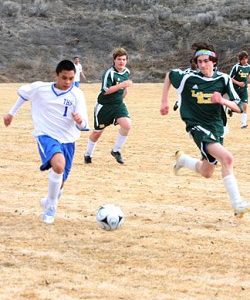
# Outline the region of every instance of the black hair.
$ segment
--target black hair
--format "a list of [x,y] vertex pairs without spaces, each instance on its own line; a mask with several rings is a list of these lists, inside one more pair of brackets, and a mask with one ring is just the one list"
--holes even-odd
[[67,71],[71,71],[73,70],[75,74],[76,70],[73,62],[69,60],[61,60],[63,61],[59,62],[56,68],[56,73],[57,75],[63,71],[65,70]]

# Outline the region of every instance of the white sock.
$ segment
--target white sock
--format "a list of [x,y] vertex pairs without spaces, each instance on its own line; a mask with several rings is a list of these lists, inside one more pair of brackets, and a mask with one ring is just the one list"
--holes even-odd
[[247,113],[243,112],[241,115],[241,124],[242,126],[246,126],[247,124]]
[[195,158],[193,158],[185,154],[184,154],[180,157],[179,161],[182,166],[191,170],[197,172],[196,166],[197,164],[200,160],[199,160]]
[[55,170],[51,169],[49,172],[48,179],[49,179],[48,188],[47,205],[45,206],[57,208],[57,204],[58,196],[59,194],[61,185],[62,185],[63,174],[59,174],[53,171]]
[[85,154],[87,156],[88,156],[92,157],[95,149],[95,147],[97,143],[98,142],[94,142],[89,139],[88,138],[87,148]]
[[119,151],[120,152],[122,147],[125,143],[128,137],[128,136],[121,135],[118,131],[118,136],[117,136],[113,149],[114,153],[115,152]]
[[223,178],[223,182],[226,190],[229,196],[231,203],[232,207],[235,208],[239,205],[242,201],[239,191],[238,186],[236,179],[233,174],[229,174],[231,175],[228,175]]
[[57,199],[58,197],[58,201],[59,200],[63,193],[63,188],[60,188],[58,195]]

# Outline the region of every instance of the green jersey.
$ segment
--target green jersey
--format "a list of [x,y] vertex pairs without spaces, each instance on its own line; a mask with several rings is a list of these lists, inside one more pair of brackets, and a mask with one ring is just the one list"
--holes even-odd
[[239,97],[236,93],[229,75],[217,71],[216,70],[211,78],[205,76],[199,71],[195,73],[192,72],[186,73],[178,69],[170,71],[169,77],[172,84],[178,91],[181,96],[181,103],[180,112],[182,120],[186,123],[186,129],[188,133],[194,126],[200,126],[206,130],[208,130],[216,137],[220,137],[223,135],[226,116],[222,105],[211,103],[211,97],[214,92],[220,92],[222,95],[227,94],[230,100],[235,101],[241,109],[242,104]]
[[105,93],[110,87],[120,83],[129,79],[130,71],[126,68],[125,67],[123,71],[118,72],[113,65],[112,67],[105,71],[102,77],[102,85],[100,94],[98,96],[98,103],[103,105],[108,104],[121,104],[123,101],[124,93],[124,89],[121,89],[116,92],[111,94],[105,95]]
[[[238,63],[236,64],[235,64],[231,70],[230,75],[230,77],[235,79],[236,80],[240,82],[244,82],[245,83],[245,87],[243,88],[247,88],[248,80],[248,78],[250,74],[250,64],[242,65]],[[234,85],[235,88],[239,88],[239,86],[235,84]]]
[[242,87],[241,87],[236,84],[234,84],[234,87],[239,96],[243,102],[248,103],[248,78],[250,74],[250,64],[242,65],[238,63],[239,64],[234,65],[230,73],[230,77],[240,82],[244,82],[246,86]]

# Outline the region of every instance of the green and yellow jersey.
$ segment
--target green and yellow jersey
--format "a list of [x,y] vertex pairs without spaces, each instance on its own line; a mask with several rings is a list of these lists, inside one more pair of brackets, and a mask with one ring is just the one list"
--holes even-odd
[[250,74],[250,64],[242,65],[238,63],[236,64],[235,64],[231,70],[230,75],[230,77],[240,82],[244,82],[245,84],[245,86],[243,87],[238,86],[240,85],[234,84],[234,87],[235,89],[242,101],[247,103],[248,101],[248,78]]
[[102,77],[102,85],[100,94],[98,96],[98,100],[97,98],[98,103],[103,105],[108,104],[119,104],[123,102],[124,94],[124,89],[121,89],[116,92],[111,94],[105,95],[105,93],[110,87],[129,79],[130,72],[128,68],[124,68],[124,70],[120,72],[118,72],[112,65],[112,67],[105,71]]
[[211,97],[214,92],[220,92],[222,95],[227,94],[229,99],[236,102],[241,109],[242,104],[240,99],[233,86],[232,81],[227,74],[215,71],[211,78],[205,76],[200,72],[194,72],[186,73],[178,69],[174,70],[170,71],[169,77],[172,84],[181,96],[181,101],[180,114],[182,119],[186,124],[186,129],[188,133],[194,126],[202,126],[202,128],[209,130],[216,137],[221,137],[224,132],[224,128],[226,117],[223,107],[219,104],[215,104],[211,102]]
[[[250,64],[242,65],[238,63],[232,67],[230,74],[230,77],[235,79],[236,80],[240,82],[244,82],[246,84],[244,88],[247,88],[248,80],[248,78],[250,74]],[[238,85],[234,85],[235,88],[239,87]]]

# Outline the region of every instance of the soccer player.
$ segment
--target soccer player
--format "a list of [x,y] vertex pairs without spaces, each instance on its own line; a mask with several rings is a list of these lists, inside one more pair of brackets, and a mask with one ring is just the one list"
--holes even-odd
[[48,192],[47,197],[40,200],[43,207],[43,221],[48,224],[53,224],[57,208],[58,200],[62,191],[63,184],[67,179],[72,166],[75,149],[75,141],[80,137],[80,130],[85,130],[88,126],[88,118],[84,95],[80,89],[74,86],[75,66],[70,60],[63,60],[57,65],[56,70],[57,79],[56,82],[36,82],[21,86],[18,90],[19,97],[9,113],[4,116],[4,123],[6,127],[10,125],[16,113],[25,102],[31,101],[31,111],[34,128],[33,134],[36,139],[42,163],[40,167],[40,171],[49,170],[48,179]]
[[124,161],[121,155],[121,149],[127,139],[129,131],[131,127],[131,122],[127,108],[123,100],[127,93],[128,88],[132,86],[132,82],[129,78],[130,72],[126,66],[128,61],[128,54],[126,50],[122,48],[118,48],[113,51],[113,65],[109,69],[105,71],[102,77],[102,83],[101,90],[98,96],[94,111],[94,129],[89,137],[86,151],[84,155],[84,160],[86,164],[92,163],[92,158],[94,150],[98,140],[106,127],[112,124],[120,126],[117,138],[113,147],[111,154],[119,164],[124,164]]
[[86,79],[86,77],[84,73],[83,72],[82,66],[80,62],[80,58],[77,56],[75,56],[74,59],[74,63],[76,71],[74,81],[75,86],[78,87],[80,86],[81,78],[84,80]]
[[[169,91],[172,84],[177,89],[181,95],[182,99],[180,110],[181,117],[186,125],[186,131],[190,134],[201,153],[201,159],[197,159],[189,156],[180,151],[176,151],[176,163],[174,167],[175,174],[184,167],[198,173],[205,178],[210,178],[214,172],[215,164],[219,161],[221,165],[221,172],[225,188],[229,196],[235,215],[241,216],[246,212],[250,210],[250,204],[241,198],[236,179],[233,172],[233,156],[223,145],[223,139],[224,127],[226,115],[225,116],[224,106],[238,113],[242,112],[242,102],[233,87],[232,79],[228,75],[213,69],[218,60],[218,56],[213,46],[205,43],[193,44],[194,54],[194,59],[197,65],[199,71],[196,73],[186,73],[178,69],[172,70],[166,74],[163,90],[160,112],[163,116],[169,113]],[[228,94],[229,100],[223,97],[224,94]]]
[[243,111],[241,115],[241,127],[242,129],[247,128],[247,117],[248,95],[248,80],[250,77],[250,66],[248,63],[248,54],[246,51],[242,51],[238,54],[238,58],[239,62],[233,66],[230,73],[230,78],[231,76],[234,86],[234,87],[240,98],[243,103]]

